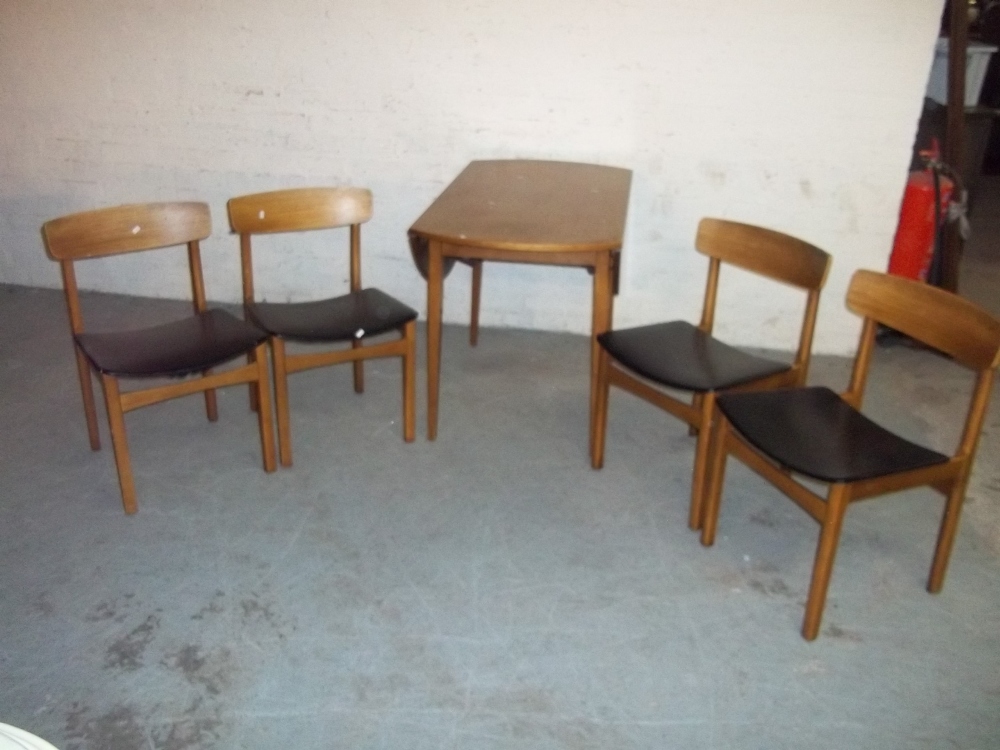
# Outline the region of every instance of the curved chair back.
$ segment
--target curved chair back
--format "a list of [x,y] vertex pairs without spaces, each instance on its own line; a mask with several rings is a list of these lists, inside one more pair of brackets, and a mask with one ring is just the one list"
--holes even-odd
[[53,260],[68,261],[160,248],[203,240],[211,234],[211,219],[208,205],[200,202],[172,202],[125,205],[73,214],[50,220],[43,225],[42,234],[47,252]]
[[182,245],[187,246],[194,307],[196,314],[207,308],[200,254],[200,241],[211,235],[211,217],[208,205],[202,202],[164,202],[116,206],[68,215],[47,221],[41,228],[46,251],[51,258],[60,262],[71,327],[74,334],[82,333],[84,328],[73,261]]
[[254,302],[254,288],[251,235],[304,231],[350,227],[350,290],[356,292],[361,290],[360,224],[369,221],[373,212],[371,191],[365,188],[351,187],[320,187],[316,188],[297,188],[251,194],[231,198],[227,204],[231,228],[240,238],[241,260],[244,303]]
[[776,231],[756,226],[714,218],[705,218],[700,221],[695,244],[698,251],[712,258],[776,280],[808,290],[819,290],[824,285],[830,264],[830,256],[824,251],[804,241]]
[[847,295],[847,307],[857,314],[894,329],[950,356],[968,368],[979,371],[996,367],[1000,364],[1000,322],[975,304],[939,288],[908,279],[867,270],[857,270],[852,278]]
[[804,383],[807,376],[821,291],[825,283],[831,262],[831,256],[823,250],[790,235],[760,227],[716,218],[704,218],[699,223],[695,244],[698,251],[709,257],[710,261],[702,312],[699,328],[710,334],[713,329],[721,263],[725,262],[776,281],[792,285],[807,292],[805,313],[795,357],[795,368],[799,376],[797,383]]
[[290,189],[246,195],[230,199],[228,203],[229,218],[232,229],[238,234],[261,234],[333,228],[360,224],[368,221],[372,215],[372,193],[368,189],[353,187],[334,187],[330,188],[306,188]]

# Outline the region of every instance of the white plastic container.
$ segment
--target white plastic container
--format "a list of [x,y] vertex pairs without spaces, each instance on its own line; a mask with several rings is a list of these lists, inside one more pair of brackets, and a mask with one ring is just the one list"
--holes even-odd
[[57,750],[53,745],[25,731],[9,725],[0,723],[0,750]]
[[[966,61],[965,106],[970,107],[978,105],[981,91],[991,56],[997,51],[998,47],[978,42],[969,42]],[[948,88],[948,70],[949,38],[939,38],[936,45],[934,58],[927,87],[926,95],[940,104],[947,104]]]

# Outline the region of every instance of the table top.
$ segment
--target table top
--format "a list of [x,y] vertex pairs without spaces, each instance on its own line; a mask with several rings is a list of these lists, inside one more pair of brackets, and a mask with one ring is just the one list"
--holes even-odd
[[566,162],[531,160],[472,161],[409,229],[412,234],[464,246],[527,251],[612,251],[622,247],[632,171],[622,168]]

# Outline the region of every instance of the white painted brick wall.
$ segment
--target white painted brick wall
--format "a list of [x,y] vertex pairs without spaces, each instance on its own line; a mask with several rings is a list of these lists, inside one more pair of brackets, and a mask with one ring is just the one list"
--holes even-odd
[[[404,231],[471,158],[553,158],[614,164],[635,170],[617,325],[697,316],[706,266],[691,247],[697,220],[704,215],[730,217],[787,231],[828,249],[835,257],[815,344],[819,351],[851,352],[858,326],[842,305],[847,281],[855,267],[885,268],[940,15],[942,0],[723,0],[698,4],[680,0],[485,0],[404,2],[137,0],[45,1],[0,5],[0,282],[58,287],[57,267],[43,255],[39,234],[40,223],[59,214],[125,202],[200,198],[211,203],[216,230],[203,249],[210,298],[239,300],[238,247],[226,228],[225,200],[235,194],[291,186],[350,183],[374,189],[376,213],[364,232],[365,280],[423,310],[426,291],[410,260]],[[590,278],[583,271],[494,264],[485,269],[483,324],[588,331]],[[718,331],[734,341],[791,349],[802,309],[798,296],[732,272],[724,277]],[[344,256],[310,236],[304,253],[259,255],[258,287],[273,299],[324,296],[344,275]],[[167,296],[188,294],[182,256],[157,262],[154,255],[80,264],[83,288]],[[469,272],[459,267],[446,285],[446,321],[466,320]]]

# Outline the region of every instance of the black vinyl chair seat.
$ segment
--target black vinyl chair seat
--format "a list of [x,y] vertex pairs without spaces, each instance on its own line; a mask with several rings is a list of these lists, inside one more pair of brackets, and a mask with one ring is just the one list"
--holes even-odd
[[848,404],[834,391],[825,387],[807,387],[720,395],[716,403],[732,425],[749,443],[784,467],[800,474],[830,483],[858,481],[930,466],[948,461],[949,457],[904,439],[878,425]]
[[213,309],[188,318],[142,329],[111,332],[79,333],[75,338],[82,351],[97,370],[108,375],[131,377],[179,377],[202,372],[246,353],[268,339],[265,332],[223,310]]
[[285,339],[309,342],[334,342],[374,336],[393,330],[417,318],[418,312],[376,288],[368,288],[354,293],[323,300],[298,303],[277,303],[255,302],[246,304],[247,313],[252,320],[270,333]]
[[641,376],[665,386],[696,392],[703,392],[730,388],[789,370],[790,365],[749,354],[723,343],[686,321],[673,321],[634,328],[609,331],[598,336],[599,343],[614,359]]

